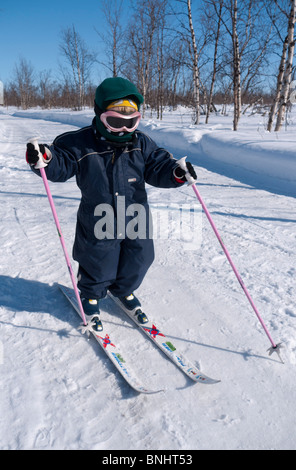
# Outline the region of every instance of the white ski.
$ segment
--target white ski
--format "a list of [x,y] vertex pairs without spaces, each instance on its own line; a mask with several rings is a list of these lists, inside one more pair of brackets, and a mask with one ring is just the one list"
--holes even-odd
[[[154,394],[160,392],[164,390],[156,390],[156,391],[148,389],[139,383],[133,370],[131,369],[119,348],[116,345],[113,340],[113,336],[107,330],[105,326],[103,332],[98,332],[93,329],[92,328],[88,329],[99,344],[105,353],[109,358],[125,380],[136,392],[146,394]],[[75,295],[74,290],[63,285],[57,284],[59,288],[71,304],[81,318],[79,307]]]
[[137,319],[136,311],[140,309],[138,308],[131,311],[124,307],[120,300],[108,292],[109,297],[117,304],[150,339],[156,346],[162,350],[171,361],[191,379],[195,382],[206,384],[215,384],[220,382],[220,380],[216,380],[209,377],[204,374],[181,353],[177,349],[167,337],[156,327],[155,323],[149,320],[147,323],[141,324]]

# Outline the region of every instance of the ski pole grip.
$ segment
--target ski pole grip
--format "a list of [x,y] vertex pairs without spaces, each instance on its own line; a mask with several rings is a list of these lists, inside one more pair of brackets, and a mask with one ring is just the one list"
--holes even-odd
[[37,150],[39,158],[38,162],[35,164],[34,168],[36,169],[45,168],[47,165],[48,164],[44,162],[43,157],[41,153],[39,147],[38,140],[36,137],[29,140],[28,143],[30,143],[34,146],[35,150]]
[[192,177],[187,168],[186,161],[187,156],[185,156],[175,162],[185,171],[185,176],[187,180],[189,185],[195,184],[196,182],[196,180]]

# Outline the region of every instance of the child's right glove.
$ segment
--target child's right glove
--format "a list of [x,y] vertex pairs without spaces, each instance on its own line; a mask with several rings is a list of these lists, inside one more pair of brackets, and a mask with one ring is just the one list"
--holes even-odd
[[[178,165],[174,170],[173,172],[175,179],[178,183],[183,183],[187,181],[186,176],[185,177],[186,173],[185,170]],[[192,177],[193,177],[196,181],[197,177],[196,173],[191,163],[190,162],[186,162],[186,164],[187,170]]]
[[49,149],[42,144],[39,144],[39,153],[38,151],[31,142],[27,144],[26,159],[27,163],[31,165],[31,166],[35,166],[41,157],[39,156],[41,152],[43,163],[48,164],[52,158],[52,155]]

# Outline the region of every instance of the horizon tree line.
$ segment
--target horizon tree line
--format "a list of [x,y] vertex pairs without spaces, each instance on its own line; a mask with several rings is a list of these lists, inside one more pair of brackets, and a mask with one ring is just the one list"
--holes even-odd
[[192,124],[199,125],[201,113],[206,116],[205,123],[209,122],[211,114],[219,109],[222,113],[231,105],[233,112],[233,130],[238,130],[240,116],[251,106],[263,113],[268,113],[268,130],[279,131],[291,103],[295,73],[293,62],[295,47],[295,26],[296,0],[154,0],[130,1],[130,15],[126,17],[122,0],[100,0],[106,26],[104,33],[98,32],[98,42],[104,50],[107,60],[103,62],[87,46],[73,24],[61,32],[60,53],[62,61],[59,78],[53,78],[51,71],[36,72],[32,64],[22,57],[16,64],[12,79],[5,87],[5,106],[15,105],[24,109],[36,106],[47,108],[66,107],[77,110],[92,106],[96,85],[93,78],[94,68],[99,66],[111,76],[122,76],[134,82],[144,97],[143,114],[156,110],[158,119],[162,119],[164,106],[186,105],[192,109]]

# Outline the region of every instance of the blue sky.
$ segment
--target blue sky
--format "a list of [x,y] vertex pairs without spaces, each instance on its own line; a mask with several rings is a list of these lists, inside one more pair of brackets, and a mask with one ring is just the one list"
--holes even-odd
[[[14,68],[20,57],[24,58],[32,64],[36,72],[50,69],[54,78],[58,73],[58,61],[62,61],[59,49],[59,45],[61,41],[61,30],[74,25],[77,31],[90,49],[100,52],[100,39],[95,29],[104,28],[104,16],[102,12],[100,0],[52,0],[46,1],[38,0],[1,0],[0,5],[0,78],[5,84],[12,79]],[[97,66],[94,79],[100,82],[108,73],[105,68]],[[98,54],[99,60],[104,58],[103,52]]]

